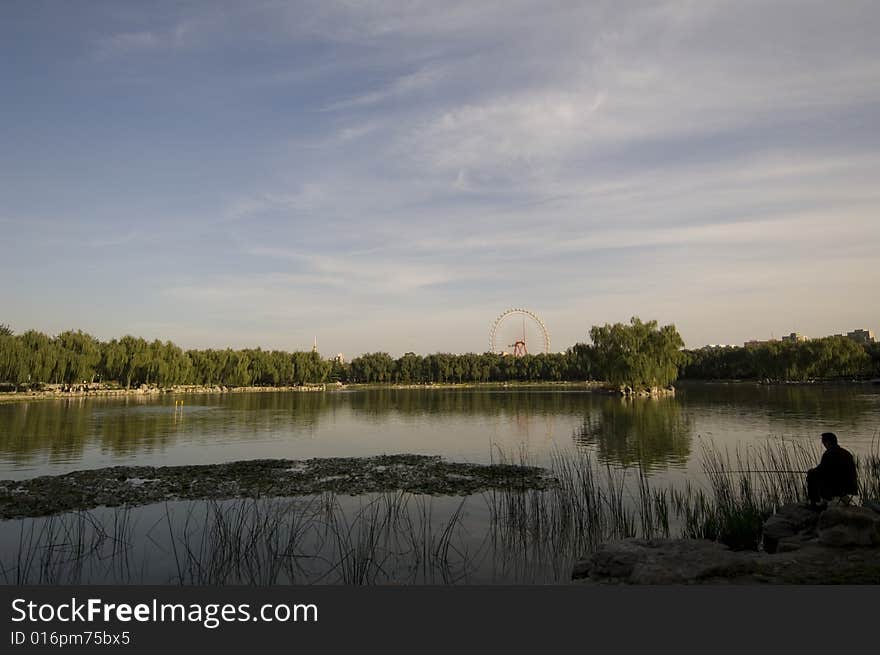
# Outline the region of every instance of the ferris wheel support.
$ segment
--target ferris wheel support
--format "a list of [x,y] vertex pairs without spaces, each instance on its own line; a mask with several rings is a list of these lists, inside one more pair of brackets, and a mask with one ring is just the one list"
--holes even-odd
[[540,332],[543,337],[543,352],[549,355],[550,347],[550,338],[548,329],[542,320],[532,311],[522,308],[512,308],[507,310],[497,317],[490,327],[489,334],[489,345],[491,353],[497,352],[497,332],[500,325],[507,319],[512,316],[522,316],[524,320],[523,333],[523,339],[518,339],[514,345],[514,356],[521,356],[528,353],[525,342],[525,318],[529,319],[538,326]]

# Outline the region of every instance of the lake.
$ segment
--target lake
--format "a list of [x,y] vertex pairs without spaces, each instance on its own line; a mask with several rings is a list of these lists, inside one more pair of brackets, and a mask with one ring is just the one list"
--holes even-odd
[[[699,484],[703,474],[701,454],[706,445],[734,453],[782,441],[816,447],[821,431],[836,431],[843,446],[860,455],[876,447],[880,425],[880,387],[869,385],[682,384],[674,398],[625,400],[590,392],[578,386],[434,389],[375,388],[307,393],[256,393],[49,400],[0,404],[0,479],[21,479],[117,465],[154,465],[211,464],[245,459],[349,457],[399,453],[439,455],[452,461],[482,463],[523,460],[548,467],[558,452],[584,452],[606,468],[624,473],[640,467],[654,485]],[[269,501],[179,502],[133,509],[103,508],[58,517],[0,522],[0,562],[7,582],[274,582],[411,583],[434,582],[496,583],[564,581],[570,570],[571,552],[543,556],[506,541],[491,526],[500,506],[488,494],[462,498],[384,495],[377,497],[347,497]],[[228,539],[231,524],[242,540],[272,524],[274,533],[262,535],[265,552],[249,574],[240,570],[240,556]],[[375,561],[377,543],[362,543],[366,523],[372,536],[381,522],[385,565],[369,572],[354,560],[330,565],[330,552],[356,553],[365,547]],[[48,565],[41,547],[62,533],[91,545],[94,562],[50,552]],[[216,561],[226,561],[229,570],[205,572],[196,550]],[[125,572],[104,550],[124,545]],[[23,535],[29,534],[31,564],[22,565]],[[391,528],[387,517],[406,515],[405,529]],[[189,568],[181,567],[180,538],[189,550]],[[283,545],[301,554],[277,563]],[[308,529],[318,521],[323,530]]]

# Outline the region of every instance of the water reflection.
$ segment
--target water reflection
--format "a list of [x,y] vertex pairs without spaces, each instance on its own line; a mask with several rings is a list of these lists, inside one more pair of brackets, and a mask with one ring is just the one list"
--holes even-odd
[[587,394],[562,391],[509,391],[369,389],[365,391],[326,393],[249,393],[221,395],[197,395],[185,397],[181,406],[179,397],[78,398],[66,400],[11,403],[0,406],[0,454],[14,464],[26,464],[36,455],[45,455],[51,461],[70,461],[83,456],[89,446],[97,446],[102,452],[121,457],[162,451],[178,441],[205,440],[211,445],[296,435],[313,435],[320,431],[322,422],[344,422],[352,430],[362,429],[365,425],[384,426],[393,416],[415,424],[437,418],[502,417],[515,419],[514,431],[526,434],[532,429],[532,417],[545,417],[544,438],[550,440],[554,416],[582,413]]
[[518,389],[490,388],[434,390],[430,389],[373,389],[361,392],[348,393],[351,408],[360,415],[380,417],[392,410],[406,416],[419,416],[445,414],[472,416],[567,414],[576,414],[582,410],[584,403],[592,400],[592,395],[585,392],[560,387],[556,389]]
[[849,385],[792,384],[787,385],[733,384],[691,384],[682,384],[678,390],[678,398],[689,404],[693,403],[714,411],[729,413],[747,413],[765,415],[770,421],[785,422],[794,419],[806,418],[853,425],[862,421],[865,415],[877,411],[880,395],[874,386],[857,384]]
[[567,582],[575,552],[547,553],[503,538],[489,520],[487,500],[480,496],[437,497],[398,493],[353,497],[321,496],[250,500],[176,502],[133,508],[105,508],[46,517],[0,522],[0,584],[190,584],[207,585],[238,584],[259,585],[286,584],[462,584]]
[[656,399],[610,399],[600,405],[598,411],[586,415],[581,426],[575,432],[574,439],[578,445],[596,447],[600,462],[623,466],[639,465],[646,471],[669,465],[680,466],[686,464],[691,454],[691,421],[683,412],[678,401],[673,398]]
[[62,473],[71,470],[121,464],[167,465],[221,462],[247,458],[361,456],[400,452],[442,455],[458,461],[488,462],[499,447],[514,455],[525,446],[540,463],[553,448],[577,446],[595,450],[603,462],[624,466],[641,463],[647,471],[681,464],[694,459],[693,440],[699,435],[719,443],[756,442],[780,436],[815,440],[822,431],[837,431],[845,445],[855,451],[867,449],[880,424],[880,388],[868,385],[815,385],[765,386],[750,384],[680,385],[676,398],[625,402],[572,387],[525,388],[381,389],[319,393],[243,393],[203,395],[173,397],[86,398],[0,404],[0,479]]
[[331,404],[328,395],[316,393],[253,393],[224,396],[187,396],[179,406],[172,397],[149,398],[133,396],[122,399],[84,398],[66,400],[12,403],[0,407],[0,451],[15,461],[24,462],[34,453],[49,453],[56,456],[81,455],[87,445],[95,443],[105,450],[118,455],[129,455],[144,451],[150,452],[169,445],[182,434],[208,434],[221,441],[228,437],[239,439],[268,430],[289,427],[308,429],[316,425],[320,416],[330,410]]

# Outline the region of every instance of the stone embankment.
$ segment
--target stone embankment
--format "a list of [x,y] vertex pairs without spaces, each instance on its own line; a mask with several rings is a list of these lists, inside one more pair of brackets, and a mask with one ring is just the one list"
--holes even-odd
[[78,385],[45,385],[42,390],[9,392],[0,393],[0,401],[95,397],[150,396],[165,394],[209,394],[265,392],[307,392],[324,391],[329,388],[337,388],[332,384],[322,384],[291,386],[254,386],[232,387],[217,385],[175,385],[167,387],[152,385],[142,385],[128,389],[107,386],[99,384],[82,384]]
[[880,584],[880,501],[866,501],[862,506],[832,505],[820,513],[802,504],[785,505],[763,525],[763,551],[733,551],[720,543],[695,539],[627,539],[606,544],[591,556],[577,563],[572,578],[579,582],[629,584],[699,584],[712,583],[757,584]]
[[627,385],[613,386],[606,383],[599,383],[592,389],[598,393],[618,396],[625,399],[638,398],[652,398],[675,397],[675,386],[664,387],[634,388]]
[[646,397],[655,398],[673,396],[675,395],[675,389],[673,386],[665,387],[652,387],[645,389],[634,389],[628,386],[622,386],[617,390],[617,394],[624,397]]

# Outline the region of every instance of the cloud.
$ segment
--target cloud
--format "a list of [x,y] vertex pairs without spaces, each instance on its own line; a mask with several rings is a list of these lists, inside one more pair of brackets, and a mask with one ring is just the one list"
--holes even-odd
[[296,192],[269,192],[245,196],[233,201],[226,207],[224,215],[227,219],[238,220],[259,216],[266,213],[289,212],[305,212],[312,211],[320,207],[326,198],[326,191],[319,183],[304,183]]
[[154,50],[160,48],[165,39],[156,33],[148,31],[122,33],[100,38],[97,44],[97,58],[102,59],[108,59],[132,53]]
[[141,233],[135,231],[131,231],[126,233],[114,235],[106,235],[98,237],[90,238],[86,242],[89,247],[98,248],[109,248],[132,243],[144,237]]
[[326,111],[333,111],[362,108],[371,106],[429,89],[444,77],[444,71],[440,68],[423,68],[415,72],[398,77],[382,88],[332,103],[326,107]]
[[[485,339],[465,337],[510,304],[534,307],[553,319],[554,343],[570,343],[595,322],[626,319],[636,313],[675,321],[694,342],[736,341],[780,329],[791,319],[813,334],[828,326],[814,317],[817,305],[862,322],[880,323],[880,309],[869,303],[870,257],[880,246],[877,220],[880,131],[880,45],[875,34],[877,3],[672,1],[618,2],[315,2],[213,3],[96,24],[103,38],[89,44],[99,56],[84,88],[101,92],[102,62],[125,58],[125,72],[144,80],[127,106],[100,127],[80,123],[70,97],[53,97],[55,129],[89,135],[88,144],[70,155],[79,164],[48,176],[54,188],[73,188],[112,168],[104,194],[113,207],[132,207],[142,225],[156,224],[171,209],[183,227],[161,257],[168,272],[151,312],[185,312],[188,334],[210,334],[210,323],[230,322],[226,334],[266,334],[314,318],[303,333],[325,332],[339,339],[335,350],[396,348],[394,338],[415,350],[481,348]],[[96,246],[123,244],[135,235],[74,208],[47,222],[74,232],[97,228]],[[34,227],[22,231],[23,252],[48,238]],[[147,248],[131,250],[132,268],[153,269]],[[149,166],[174,168],[181,176],[158,185]],[[154,200],[155,211],[134,207],[131,188]],[[23,215],[42,214],[26,203],[3,210]],[[120,102],[116,87],[102,90],[108,107]],[[153,55],[175,53],[173,69]],[[138,161],[151,152],[150,166],[122,165]]]
[[401,252],[396,246],[391,253],[373,250],[359,252],[350,250],[339,255],[311,253],[282,248],[262,246],[249,248],[246,253],[255,257],[278,259],[293,262],[312,274],[309,280],[324,285],[344,289],[347,293],[392,296],[406,293],[467,278],[470,274],[465,266],[452,267],[436,260],[422,264],[408,260],[401,256],[394,256],[393,252]]

